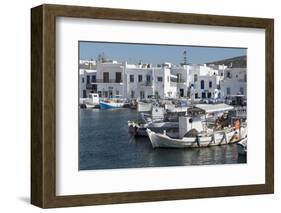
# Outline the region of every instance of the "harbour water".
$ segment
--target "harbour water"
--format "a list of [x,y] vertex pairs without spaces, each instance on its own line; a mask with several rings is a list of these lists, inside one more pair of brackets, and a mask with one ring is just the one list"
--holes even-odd
[[80,109],[79,114],[80,123],[79,128],[79,170],[111,169],[124,168],[162,167],[169,166],[207,165],[222,164],[227,164],[246,163],[245,157],[238,156],[237,149],[235,144],[231,145],[217,146],[205,148],[185,149],[162,149],[164,148],[153,149],[148,137],[135,137],[128,132],[127,120],[135,120],[137,116],[136,111],[124,108],[107,110],[93,109]]

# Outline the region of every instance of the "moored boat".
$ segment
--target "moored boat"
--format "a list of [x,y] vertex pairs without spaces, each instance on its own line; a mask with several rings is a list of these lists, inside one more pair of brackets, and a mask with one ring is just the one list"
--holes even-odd
[[146,130],[146,131],[148,135],[151,142],[153,148],[163,147],[164,148],[196,148],[205,147],[235,143],[239,141],[240,140],[238,134],[238,132],[231,129],[227,129],[224,131],[218,131],[211,134],[197,134],[199,135],[193,137],[173,138],[165,134],[157,133],[154,132],[149,129]]
[[100,109],[108,109],[117,108],[121,108],[125,105],[124,104],[123,102],[119,102],[105,101],[100,101],[99,104],[100,105]]
[[[153,148],[161,147],[168,148],[185,148],[204,147],[227,144],[236,143],[240,141],[245,138],[247,134],[247,128],[245,122],[242,127],[239,119],[234,120],[229,120],[225,113],[221,114],[221,113],[234,109],[230,106],[225,104],[219,104],[215,105],[198,105],[191,107],[188,111],[186,116],[179,117],[179,134],[177,138],[171,137],[165,133],[157,133],[148,128],[146,131],[152,144]],[[216,118],[216,122],[208,123],[207,117],[208,118],[212,116]]]
[[80,107],[83,108],[98,108],[99,106],[99,94],[97,93],[89,93],[88,97],[80,100]]
[[120,108],[124,107],[126,103],[125,102],[121,97],[122,96],[119,95],[112,97],[106,100],[103,100],[99,102],[100,108],[100,109],[104,110],[102,109],[107,109]]

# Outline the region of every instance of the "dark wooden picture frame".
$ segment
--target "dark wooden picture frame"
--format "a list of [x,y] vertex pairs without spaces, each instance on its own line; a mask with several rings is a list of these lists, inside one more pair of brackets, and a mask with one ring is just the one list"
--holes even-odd
[[[140,202],[212,197],[246,195],[274,193],[274,19],[208,15],[133,10],[101,8],[55,5],[42,5],[31,9],[31,203],[43,208],[107,204]],[[266,65],[265,69],[266,71],[266,115],[265,124],[266,128],[265,171],[265,184],[251,185],[211,187],[204,188],[182,189],[113,193],[60,196],[56,196],[56,39],[56,17],[88,18],[118,20],[186,24],[256,28],[265,29],[266,49],[265,57]]]

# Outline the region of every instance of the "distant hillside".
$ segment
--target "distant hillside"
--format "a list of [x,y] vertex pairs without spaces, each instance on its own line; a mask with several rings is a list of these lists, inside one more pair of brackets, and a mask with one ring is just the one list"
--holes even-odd
[[208,62],[207,64],[211,64],[220,65],[218,64],[222,65],[223,64],[229,66],[227,67],[231,67],[232,64],[232,67],[237,68],[243,68],[247,67],[247,56],[237,56],[239,57],[235,57],[221,60],[212,62]]

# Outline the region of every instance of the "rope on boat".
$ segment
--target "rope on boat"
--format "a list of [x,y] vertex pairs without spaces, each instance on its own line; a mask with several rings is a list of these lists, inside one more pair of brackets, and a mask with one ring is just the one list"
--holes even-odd
[[213,142],[215,145],[215,135],[213,133],[211,137],[212,138],[208,145],[209,147]]
[[198,135],[197,134],[195,141],[196,142],[198,147],[200,147],[200,140]]
[[221,140],[218,145],[221,145],[225,139],[225,141],[226,145],[227,143],[227,141],[226,132],[223,132],[223,136]]

